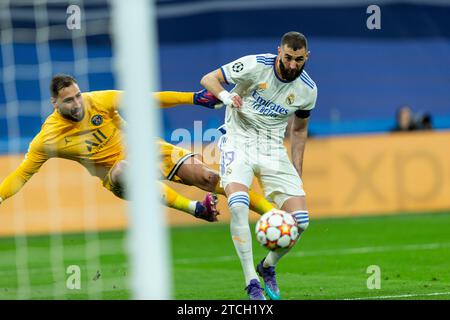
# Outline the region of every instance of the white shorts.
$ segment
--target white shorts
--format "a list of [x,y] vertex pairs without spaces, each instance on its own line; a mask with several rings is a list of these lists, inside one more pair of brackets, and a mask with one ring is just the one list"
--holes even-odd
[[229,183],[240,183],[250,188],[255,175],[257,177],[264,191],[264,194],[267,199],[274,202],[280,208],[287,199],[293,196],[305,196],[302,181],[292,163],[290,161],[286,149],[282,146],[246,144],[245,142],[232,141],[227,135],[223,135],[219,142],[219,146],[221,154],[220,163],[220,168],[221,186],[225,188]]

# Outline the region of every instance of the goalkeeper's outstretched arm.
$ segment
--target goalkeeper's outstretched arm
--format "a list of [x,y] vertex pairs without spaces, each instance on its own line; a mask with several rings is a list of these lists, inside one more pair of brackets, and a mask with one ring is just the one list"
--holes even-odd
[[48,158],[45,153],[39,152],[36,149],[36,144],[31,143],[29,150],[20,166],[3,180],[0,185],[0,204],[5,200],[10,197],[17,193],[32,176],[32,175],[38,171],[43,164]]
[[[189,92],[169,91],[153,92],[152,95],[155,101],[162,108],[169,108],[181,105],[200,105],[209,108],[214,108],[214,105],[220,102],[219,100],[210,93],[205,90],[197,92]],[[122,107],[127,107],[121,105],[122,96],[124,92],[119,90],[105,90],[101,91],[94,91],[89,93],[89,97],[93,100],[95,104],[104,106],[104,108],[113,112],[118,110]]]
[[196,92],[184,92],[170,91],[156,92],[153,94],[154,98],[158,101],[161,108],[168,108],[173,107],[179,105],[199,105],[211,109],[220,109],[223,105],[219,99],[210,92],[205,89]]
[[159,102],[161,108],[168,108],[173,107],[179,105],[190,105],[194,104],[194,92],[187,92],[167,91],[160,92],[154,92],[153,95],[156,101]]

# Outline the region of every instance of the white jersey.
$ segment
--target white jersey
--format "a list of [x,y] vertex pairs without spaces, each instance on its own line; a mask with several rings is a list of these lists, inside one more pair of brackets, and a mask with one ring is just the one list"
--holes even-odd
[[317,88],[314,82],[304,70],[296,80],[289,82],[280,79],[276,73],[275,66],[276,55],[271,54],[263,54],[259,55],[252,55],[243,57],[221,67],[222,72],[227,83],[236,85],[232,91],[237,93],[241,96],[243,104],[240,110],[236,108],[227,107],[225,119],[225,126],[229,137],[234,139],[250,141],[261,139],[271,143],[282,144],[289,117],[298,110],[312,110],[315,106],[317,95]]

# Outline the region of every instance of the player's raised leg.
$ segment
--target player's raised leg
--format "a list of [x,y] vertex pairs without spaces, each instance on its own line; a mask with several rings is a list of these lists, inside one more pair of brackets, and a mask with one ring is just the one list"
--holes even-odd
[[230,230],[231,232],[233,242],[243,269],[245,280],[247,293],[250,300],[265,300],[261,286],[257,275],[254,266],[252,246],[252,238],[248,220],[249,212],[249,204],[248,187],[242,184],[236,183],[230,183],[225,188],[228,199],[228,204],[231,214]]
[[260,215],[262,215],[271,210],[275,208],[274,206],[261,195],[250,189],[249,191],[250,205],[250,210],[254,211]]
[[[182,211],[204,220],[212,222],[217,221],[217,216],[219,213],[216,208],[217,198],[211,193],[206,194],[205,198],[202,202],[189,199],[176,192],[175,190],[160,182],[159,183],[161,190],[161,199],[163,203],[169,207]],[[127,160],[122,160],[117,163],[110,171],[104,186],[111,191],[117,196],[122,199],[126,199],[124,179],[124,174],[128,164]]]
[[[224,189],[219,185],[220,178],[218,172],[210,168],[204,163],[199,155],[194,155],[194,156],[184,161],[179,168],[176,175],[181,179],[181,183],[188,185],[193,185],[203,190],[223,195],[226,195]],[[275,207],[261,195],[250,189],[248,192],[250,202],[249,206],[251,210],[261,215],[269,211]]]
[[[289,249],[281,249],[276,251],[270,251],[266,257],[258,264],[256,268],[259,275],[263,278],[265,286],[265,291],[271,300],[278,300],[282,297],[276,279],[275,267],[279,260],[291,250]],[[281,207],[281,210],[291,213],[296,219],[300,235],[305,231],[309,224],[309,219],[308,212],[306,209],[306,203],[305,196],[293,196],[286,200]]]

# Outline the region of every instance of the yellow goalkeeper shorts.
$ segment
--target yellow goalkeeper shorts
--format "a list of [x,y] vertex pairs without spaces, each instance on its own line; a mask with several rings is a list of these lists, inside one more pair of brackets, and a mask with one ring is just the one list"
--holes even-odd
[[160,170],[162,175],[164,179],[166,179],[177,182],[182,182],[181,178],[177,176],[177,172],[180,166],[188,159],[194,156],[194,153],[186,149],[176,146],[165,141],[161,139],[157,139],[157,147],[159,148],[160,160]]

